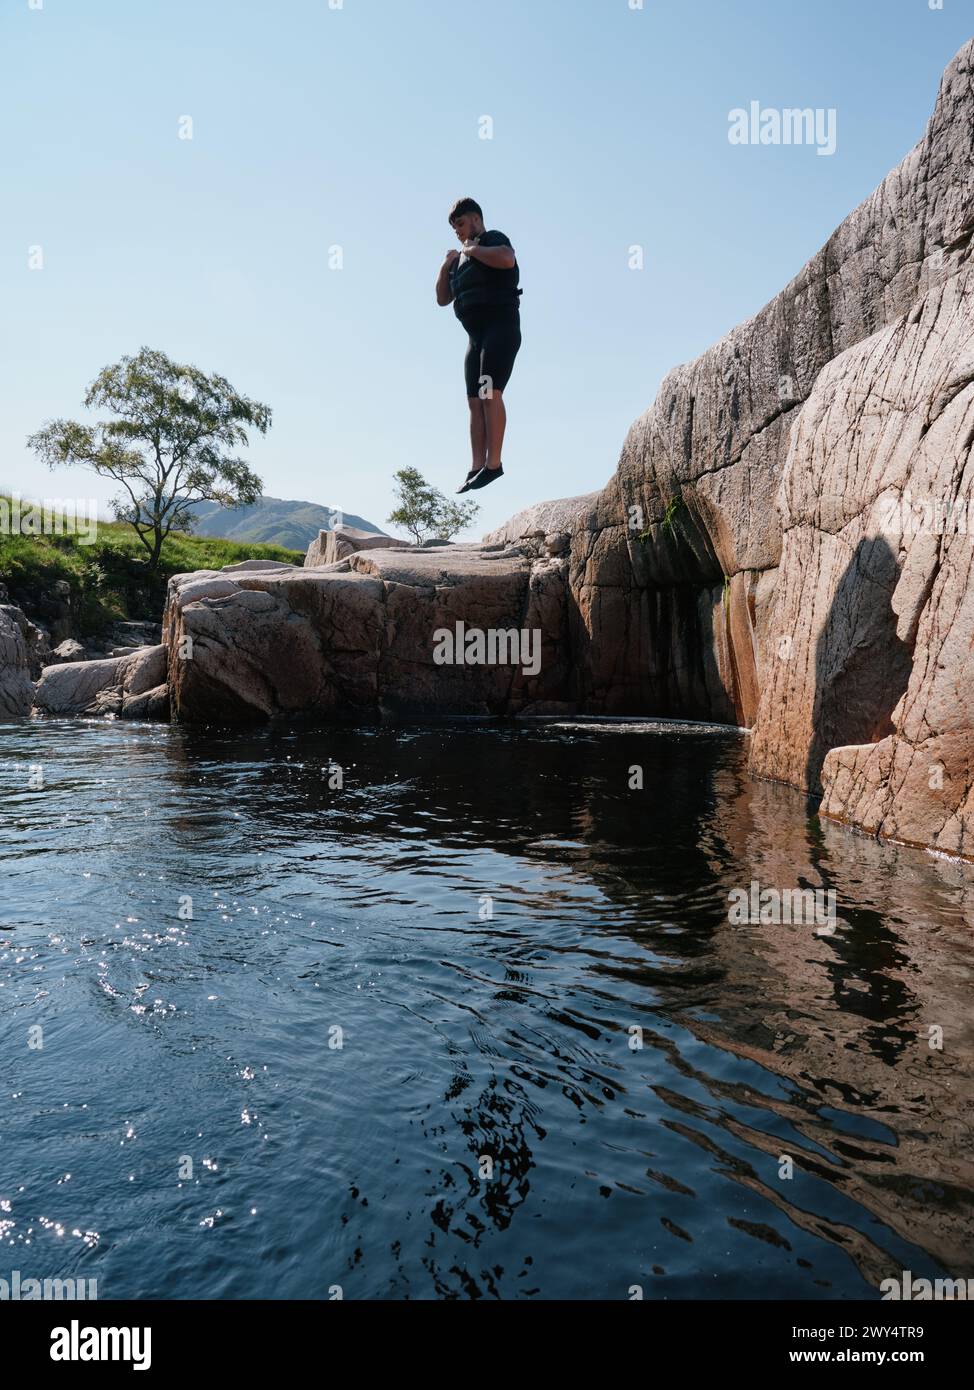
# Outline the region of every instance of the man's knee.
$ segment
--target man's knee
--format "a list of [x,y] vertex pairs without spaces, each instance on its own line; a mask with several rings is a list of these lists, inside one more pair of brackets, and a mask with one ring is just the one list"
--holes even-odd
[[479,395],[475,396],[468,396],[468,406],[471,412],[478,410],[482,410],[484,402]]

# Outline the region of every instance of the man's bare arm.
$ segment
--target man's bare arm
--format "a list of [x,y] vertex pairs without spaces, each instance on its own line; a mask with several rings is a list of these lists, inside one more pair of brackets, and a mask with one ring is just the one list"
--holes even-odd
[[453,264],[459,257],[459,253],[452,249],[447,255],[441,267],[436,284],[436,299],[439,306],[446,306],[453,302],[454,296],[450,284],[450,272]]
[[477,260],[491,268],[508,270],[514,268],[516,261],[516,255],[513,247],[503,245],[495,247],[484,247],[477,245],[466,245],[464,249],[466,255],[472,259]]

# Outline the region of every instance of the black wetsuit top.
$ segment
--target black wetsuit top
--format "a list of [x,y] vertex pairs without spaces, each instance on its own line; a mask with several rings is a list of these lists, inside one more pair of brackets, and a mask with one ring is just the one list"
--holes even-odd
[[[468,398],[482,396],[489,390],[503,391],[508,384],[521,343],[519,269],[517,263],[510,269],[493,268],[470,258],[454,263],[449,274],[455,314],[467,332],[469,340],[464,362],[465,387]],[[478,245],[485,247],[512,245],[507,236],[496,230],[482,233]]]
[[[487,266],[476,259],[461,259],[453,263],[450,273],[450,287],[454,297],[454,312],[461,323],[468,315],[468,310],[490,307],[503,309],[518,308],[522,291],[518,288],[519,270],[517,263],[510,269],[500,269]],[[479,246],[486,248],[512,245],[509,239],[502,231],[484,231],[479,240]]]

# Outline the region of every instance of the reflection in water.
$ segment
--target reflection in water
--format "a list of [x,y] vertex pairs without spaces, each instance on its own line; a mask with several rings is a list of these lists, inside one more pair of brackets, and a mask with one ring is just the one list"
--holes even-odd
[[[735,733],[598,725],[226,733],[81,721],[3,726],[4,886],[0,918],[0,1275],[97,1277],[100,1297],[325,1297],[338,1284],[347,1298],[625,1298],[636,1284],[650,1297],[870,1297],[888,1275],[972,1277],[970,942],[974,869],[821,825],[795,792],[745,779],[745,742]],[[831,936],[810,925],[730,924],[727,894],[750,885],[834,889],[839,924]],[[28,788],[29,765],[44,767],[44,789]],[[342,767],[344,788],[329,786],[329,765]],[[643,767],[643,789],[630,790],[632,766]]]

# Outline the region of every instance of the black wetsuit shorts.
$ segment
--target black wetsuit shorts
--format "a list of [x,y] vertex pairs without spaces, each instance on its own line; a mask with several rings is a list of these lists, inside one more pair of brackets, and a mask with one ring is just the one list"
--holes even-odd
[[503,391],[508,384],[521,343],[520,314],[518,307],[485,306],[473,307],[463,314],[462,325],[468,334],[469,340],[464,365],[467,397],[486,397],[490,390]]

